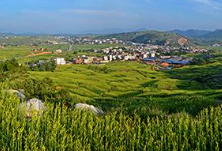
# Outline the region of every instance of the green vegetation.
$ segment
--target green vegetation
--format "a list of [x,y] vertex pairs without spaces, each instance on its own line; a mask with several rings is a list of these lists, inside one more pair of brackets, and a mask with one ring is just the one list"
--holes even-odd
[[157,118],[149,118],[143,120],[135,114],[132,116],[128,116],[121,113],[113,112],[103,116],[96,116],[89,113],[74,110],[61,105],[53,105],[47,104],[47,108],[42,116],[33,117],[29,119],[24,118],[22,113],[18,109],[19,103],[16,99],[8,97],[1,92],[0,105],[0,120],[2,121],[0,125],[0,142],[1,150],[83,150],[117,150],[121,151],[130,150],[146,150],[157,151],[162,150],[166,151],[179,150],[219,151],[221,149],[222,139],[221,129],[222,125],[222,113],[221,115],[222,106],[214,108],[205,109],[195,117],[192,117],[185,113],[174,114],[169,116],[161,116]]
[[48,40],[57,41],[59,41],[52,36],[8,36],[7,38],[1,37],[0,38],[0,44],[11,45],[16,46],[27,45],[36,44],[36,45],[47,42]]
[[222,36],[222,30],[219,29],[214,31],[199,37],[200,38],[210,40],[221,40]]
[[61,44],[53,45],[47,44],[49,45],[39,45],[38,47],[40,48],[47,49],[47,51],[54,52],[59,49],[64,50],[62,51],[67,51],[68,49],[68,45],[66,44]]
[[[68,89],[75,103],[76,102],[84,102],[96,105],[108,111],[112,108],[115,110],[119,109],[128,114],[130,114],[135,111],[142,116],[146,116],[150,115],[154,116],[158,116],[162,114],[166,114],[177,113],[185,110],[189,114],[196,115],[203,109],[209,106],[217,105],[218,99],[222,98],[221,91],[219,88],[222,84],[217,83],[205,78],[210,77],[210,74],[217,75],[220,70],[221,69],[215,70],[217,64],[202,66],[193,66],[176,69],[169,71],[156,71],[151,69],[151,66],[133,62],[117,62],[99,66],[97,65],[79,65],[61,66],[54,72],[30,72],[32,78],[50,77],[58,84]],[[200,81],[201,77],[203,80]],[[212,76],[212,78],[217,78]]]
[[9,83],[10,84],[9,87],[16,90],[23,90],[25,95],[28,99],[35,98],[37,98],[43,100],[47,102],[60,103],[70,103],[71,98],[67,91],[63,88],[62,88],[57,85],[49,78],[38,79],[38,78],[33,79],[33,78],[28,77],[24,80],[16,81]]
[[33,55],[30,54],[35,54],[39,52],[33,52],[29,51],[31,50],[37,47],[26,46],[28,45],[20,46],[7,46],[4,48],[0,48],[0,61],[4,61],[8,59],[15,58],[19,63],[24,64],[27,62],[40,60],[41,59],[46,60],[44,59],[49,59],[59,57],[67,58],[68,57],[74,57],[82,55],[97,56],[101,56],[101,54],[92,53],[90,50],[97,49],[101,49],[118,46],[123,46],[119,44],[105,44],[101,45],[73,45],[73,48],[72,46],[73,51],[67,53],[68,45],[39,45],[38,48],[48,49],[46,50],[50,52],[55,52],[55,50],[60,49],[62,49],[64,52],[61,54],[51,53],[53,54],[35,55],[37,56]]
[[[56,67],[56,65],[54,61],[48,60],[39,60],[37,61],[32,61],[28,63],[31,70],[34,71],[54,71]],[[40,61],[40,64],[39,62]]]
[[128,33],[114,34],[102,36],[97,37],[97,38],[106,39],[116,38],[122,40],[126,41],[130,41],[140,43],[150,44],[163,45],[168,42],[172,45],[178,45],[178,40],[181,36],[177,34],[173,33],[166,32],[152,31],[144,31],[140,32],[132,32]]
[[[221,128],[222,126],[221,102],[222,96],[222,56],[219,50],[213,50],[209,53],[205,53],[192,55],[194,65],[191,65],[171,70],[153,70],[152,66],[140,63],[140,62],[121,61],[109,63],[105,65],[71,65],[57,66],[55,69],[55,64],[44,64],[32,70],[25,66],[25,62],[29,62],[37,64],[36,60],[47,60],[57,57],[63,57],[68,60],[79,55],[100,55],[89,51],[92,49],[100,49],[109,47],[112,45],[96,45],[92,47],[89,45],[73,45],[74,52],[64,52],[60,54],[53,53],[44,55],[28,56],[33,47],[25,46],[10,46],[0,49],[1,58],[0,67],[0,118],[1,122],[0,127],[0,149],[3,150],[151,150],[155,151],[162,150],[196,150],[217,151],[221,150],[222,140]],[[13,96],[4,93],[9,89],[20,90],[28,99],[35,98],[41,99],[44,103],[46,107],[44,114],[28,118],[20,112],[19,105],[21,102]],[[74,105],[79,102],[93,105],[105,111],[105,115],[98,116],[86,111],[78,111],[74,109]],[[52,51],[61,48],[61,44],[50,48],[50,45],[40,46]],[[18,59],[18,63],[16,59],[6,60],[12,57]],[[64,49],[68,46],[63,44]]]
[[[8,60],[4,62],[0,62],[0,82],[9,81],[16,81],[18,79],[26,78],[27,72],[27,71],[24,66],[19,65],[19,63],[14,59],[10,60]],[[22,76],[22,77],[19,76],[23,75]]]
[[9,89],[22,90],[28,99],[34,98],[38,98],[49,102],[59,103],[63,102],[70,103],[71,98],[70,97],[69,93],[63,88],[62,88],[55,84],[54,83],[51,79],[46,77],[47,78],[40,79],[36,78],[34,79],[29,76],[26,68],[18,64],[18,62],[14,59],[10,60],[8,60],[4,62],[0,62],[0,85],[4,85],[4,83],[8,83],[6,89]]
[[13,58],[17,58],[17,59],[21,58],[26,57],[30,54],[31,54],[30,49],[31,51],[31,47],[27,46],[21,46],[15,47],[17,46],[8,46],[4,48],[5,49],[0,48],[0,60],[5,60]]

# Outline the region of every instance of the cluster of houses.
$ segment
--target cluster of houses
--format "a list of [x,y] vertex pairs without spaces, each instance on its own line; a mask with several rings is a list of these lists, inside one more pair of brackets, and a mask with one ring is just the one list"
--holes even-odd
[[216,43],[211,46],[216,47],[221,47],[222,45],[222,44]]
[[66,65],[67,63],[65,59],[66,58],[55,58],[54,60],[56,65]]
[[197,53],[204,53],[208,52],[208,50],[203,48],[194,48],[192,46],[189,52],[190,53],[194,53],[192,54]]
[[154,65],[159,69],[171,69],[175,67],[180,67],[184,66],[188,64],[193,60],[189,58],[180,57],[176,56],[162,56],[159,58],[155,57],[145,58],[142,60],[145,64],[149,64]]
[[146,49],[140,46],[132,48],[133,47],[120,47],[116,46],[118,47],[111,47],[103,49],[98,50],[94,50],[92,51],[96,54],[103,54],[99,57],[95,57],[83,55],[77,57],[72,60],[67,61],[65,58],[58,58],[54,59],[56,65],[77,64],[103,64],[114,61],[140,61],[146,64],[156,65],[159,69],[170,69],[174,67],[180,67],[190,63],[191,59],[179,57],[177,56],[167,56],[161,55],[154,50],[150,49],[152,47],[146,47]]
[[114,61],[122,60],[123,61],[142,61],[143,63],[157,66],[160,69],[171,69],[174,67],[180,67],[186,65],[190,63],[191,59],[187,58],[180,57],[176,56],[161,56],[157,57],[156,55],[157,55],[156,51],[151,50],[149,51],[140,51],[128,52],[124,52],[121,48],[119,49],[107,49],[109,48],[98,51],[95,50],[96,54],[97,53],[99,52],[104,54],[104,56],[102,57],[88,57],[84,55],[82,56],[77,57],[73,62],[75,64],[102,64]]
[[72,37],[74,38],[69,38],[66,40],[70,43],[75,44],[83,44],[81,45],[86,44],[96,45],[105,44],[126,44],[121,40],[119,40],[115,38],[107,39],[95,39],[91,37],[83,37],[85,38],[79,37]]
[[148,54],[144,54],[143,56],[131,55],[121,56],[123,55],[109,55],[101,57],[91,57],[83,55],[76,58],[72,61],[66,61],[65,58],[58,58],[54,59],[56,65],[76,64],[103,64],[114,61],[118,61],[122,60],[123,61],[140,61],[146,64],[155,65],[157,68],[162,69],[171,69],[174,67],[181,67],[190,63],[191,59],[174,56],[172,57],[165,56],[159,57],[155,57],[155,52],[152,52]]
[[[197,53],[201,53],[209,51],[202,48],[186,47],[180,48],[182,47],[173,47],[168,45],[164,46],[138,43],[122,41],[115,38],[107,39],[103,39],[103,40],[91,38],[79,37],[68,37],[66,42],[70,44],[74,43],[75,44],[88,44],[92,45],[107,44],[124,44],[124,47],[111,47],[103,49],[93,50],[87,50],[99,55],[101,57],[95,57],[83,55],[77,57],[72,60],[67,60],[64,58],[56,58],[50,61],[55,61],[56,65],[77,64],[103,64],[114,61],[139,61],[148,64],[155,65],[159,69],[171,69],[174,67],[180,67],[190,63],[191,59],[179,57],[177,57],[181,55],[175,56],[171,56],[176,52]],[[63,53],[62,49],[59,49],[54,52],[57,53]],[[183,39],[178,42],[182,43],[187,42],[186,39]],[[59,44],[54,41],[48,41],[48,43],[55,44]],[[57,39],[62,39],[66,37],[60,37]]]

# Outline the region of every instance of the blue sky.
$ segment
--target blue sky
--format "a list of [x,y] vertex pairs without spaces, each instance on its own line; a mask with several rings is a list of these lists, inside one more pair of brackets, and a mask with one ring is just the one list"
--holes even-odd
[[210,30],[222,28],[222,0],[0,0],[0,32],[9,32],[22,33],[26,32],[41,33],[77,33],[98,32],[112,30],[118,30],[141,29],[141,28],[162,30],[181,29],[206,29]]

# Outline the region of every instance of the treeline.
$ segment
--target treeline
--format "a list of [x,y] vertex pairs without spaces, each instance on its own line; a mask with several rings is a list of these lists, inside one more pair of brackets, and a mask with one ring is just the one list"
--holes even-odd
[[55,61],[49,60],[39,60],[35,61],[32,61],[27,63],[30,69],[30,70],[35,71],[51,71],[53,72],[55,70],[56,66]]
[[[0,63],[0,82],[7,81],[12,81],[17,79],[26,77],[27,71],[27,69],[23,66],[18,63],[15,59],[10,59],[12,60],[7,60],[3,62],[2,60]],[[19,75],[23,75],[22,77]]]
[[19,69],[23,66],[19,65],[19,63],[14,59],[10,59],[12,60],[6,60],[5,62],[1,61],[0,64],[0,70],[1,74],[3,72],[13,71],[17,72],[15,71]]
[[[0,62],[0,86],[4,83],[8,84],[7,85],[7,89],[22,90],[27,99],[36,98],[49,102],[55,102],[59,103],[64,102],[71,104],[71,98],[69,92],[65,89],[55,84],[52,79],[48,78],[42,78],[44,79],[38,78],[31,78],[28,73],[28,68],[25,67],[21,65],[14,59],[10,60],[8,60],[4,62]],[[55,67],[54,65],[49,62],[45,65],[47,69],[52,69],[47,67],[49,65]],[[43,67],[40,67],[40,71],[44,66],[43,64]]]

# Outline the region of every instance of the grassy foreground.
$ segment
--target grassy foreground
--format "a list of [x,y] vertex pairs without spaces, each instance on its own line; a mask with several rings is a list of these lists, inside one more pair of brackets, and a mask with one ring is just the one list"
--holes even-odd
[[0,142],[1,150],[32,150],[34,151],[41,150],[118,150],[122,151],[129,150],[145,150],[156,151],[161,150],[168,151],[177,150],[186,151],[190,150],[213,151],[218,151],[221,149],[222,141],[222,116],[221,112],[222,106],[214,108],[204,109],[197,117],[192,117],[185,113],[174,114],[169,116],[163,116],[155,118],[148,117],[146,120],[142,120],[138,115],[129,116],[115,112],[101,116],[95,116],[90,113],[73,110],[61,105],[56,105],[56,106],[48,104],[43,115],[29,119],[24,118],[22,114],[20,114],[18,109],[19,101],[13,98],[10,98],[1,93],[0,106]]

